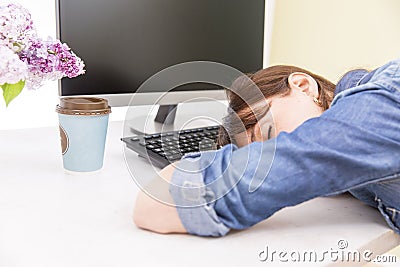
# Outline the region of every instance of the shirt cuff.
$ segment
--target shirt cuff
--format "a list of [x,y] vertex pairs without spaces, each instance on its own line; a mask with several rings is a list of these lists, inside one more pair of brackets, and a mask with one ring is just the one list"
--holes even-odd
[[219,220],[214,208],[215,199],[213,191],[212,191],[205,186],[203,174],[200,167],[200,153],[191,153],[186,155],[179,163],[175,165],[176,169],[173,174],[169,189],[171,195],[174,201],[181,221],[187,232],[191,234],[202,236],[224,236],[231,230]]

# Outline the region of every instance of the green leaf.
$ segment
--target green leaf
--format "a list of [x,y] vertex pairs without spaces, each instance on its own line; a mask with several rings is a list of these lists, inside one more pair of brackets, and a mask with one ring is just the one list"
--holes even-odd
[[3,96],[6,103],[6,106],[8,106],[11,101],[20,94],[25,85],[25,81],[22,81],[22,80],[17,83],[13,84],[10,84],[6,83],[0,86],[3,90]]

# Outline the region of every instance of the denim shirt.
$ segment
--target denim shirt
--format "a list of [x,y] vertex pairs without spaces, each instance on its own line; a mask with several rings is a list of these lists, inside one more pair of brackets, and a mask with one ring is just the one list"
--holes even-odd
[[276,138],[263,142],[255,142],[241,148],[229,144],[220,150],[186,155],[178,164],[171,181],[170,192],[175,202],[179,216],[188,233],[205,236],[221,236],[227,234],[230,229],[245,229],[269,217],[282,208],[293,206],[317,197],[332,195],[349,191],[356,197],[370,205],[378,208],[390,227],[400,234],[400,61],[395,60],[375,70],[362,79],[357,86],[340,92],[335,97],[330,108],[319,117],[307,120],[291,133],[281,132]]

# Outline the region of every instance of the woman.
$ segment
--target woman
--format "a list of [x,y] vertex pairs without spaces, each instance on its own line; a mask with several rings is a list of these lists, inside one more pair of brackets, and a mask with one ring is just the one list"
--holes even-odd
[[188,155],[175,166],[168,166],[159,174],[170,183],[169,192],[164,188],[165,193],[172,197],[175,206],[164,205],[141,192],[137,200],[133,219],[139,227],[162,233],[187,233],[206,236],[223,236],[231,229],[245,229],[269,217],[282,208],[299,204],[316,197],[338,194],[349,191],[356,197],[379,210],[391,228],[400,235],[400,60],[395,60],[371,72],[359,70],[349,72],[338,82],[333,99],[334,85],[325,79],[300,68],[285,66],[271,67],[249,76],[262,93],[266,99],[242,101],[241,96],[247,92],[248,83],[236,82],[233,91],[227,94],[231,111],[224,121],[226,131],[222,131],[220,142],[227,145],[217,151]]

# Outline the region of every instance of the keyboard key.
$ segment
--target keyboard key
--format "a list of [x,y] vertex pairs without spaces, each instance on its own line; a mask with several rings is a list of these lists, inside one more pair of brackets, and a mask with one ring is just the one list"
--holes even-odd
[[203,149],[212,149],[213,145],[209,144],[202,144],[200,145],[199,146],[200,150]]
[[181,157],[181,154],[172,154],[174,155],[167,156],[167,159],[170,161],[175,161],[181,159],[182,155]]

